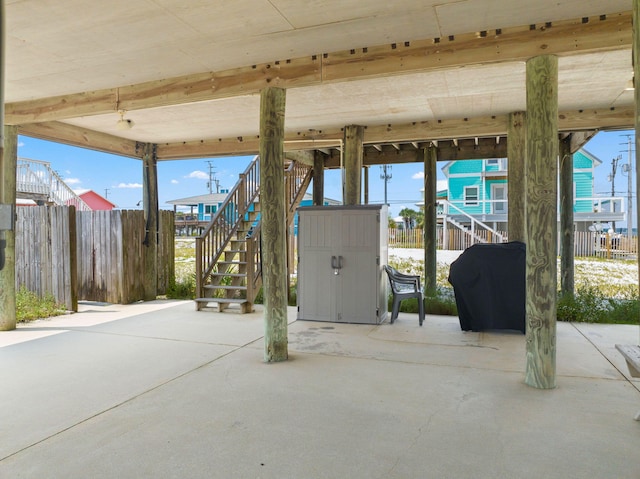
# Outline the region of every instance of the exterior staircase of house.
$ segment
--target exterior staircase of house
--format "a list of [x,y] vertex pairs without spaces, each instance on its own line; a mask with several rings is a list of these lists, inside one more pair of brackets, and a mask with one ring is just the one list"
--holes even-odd
[[16,167],[16,190],[18,198],[34,200],[39,203],[46,204],[52,204],[64,206],[75,206],[78,211],[91,211],[90,207],[76,194],[50,166],[50,163],[41,161],[19,158]]
[[[488,225],[480,221],[446,200],[439,200],[439,203],[442,203],[447,214],[438,214],[444,220],[469,236],[471,240],[471,244],[488,242],[487,238],[492,238],[492,242],[497,243],[502,243],[505,239],[503,234],[495,230]],[[465,224],[457,220],[452,215],[460,216],[466,218]],[[467,220],[469,226],[466,225]],[[484,234],[479,234],[481,232]]]
[[[196,238],[196,309],[199,310],[216,302],[219,311],[224,311],[230,304],[238,304],[243,313],[251,312],[256,297],[262,284],[261,241],[261,223],[259,198],[260,188],[260,159],[256,156],[219,208],[202,235]],[[286,162],[285,167],[285,190],[287,205],[287,226],[292,223],[296,211],[311,181],[312,171],[311,167],[297,162]]]

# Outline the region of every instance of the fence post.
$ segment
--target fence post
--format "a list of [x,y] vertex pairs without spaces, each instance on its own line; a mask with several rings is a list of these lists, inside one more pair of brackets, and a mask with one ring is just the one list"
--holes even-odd
[[70,287],[69,296],[70,300],[66,308],[77,313],[78,310],[78,252],[77,235],[76,212],[76,207],[72,205],[67,208],[68,215],[69,255],[69,261]]

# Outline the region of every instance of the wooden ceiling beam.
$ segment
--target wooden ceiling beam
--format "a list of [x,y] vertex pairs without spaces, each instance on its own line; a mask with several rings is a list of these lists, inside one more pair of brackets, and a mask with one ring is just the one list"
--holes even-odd
[[130,111],[256,94],[269,85],[287,88],[305,87],[319,84],[426,71],[457,66],[526,60],[540,54],[567,55],[632,47],[631,12],[626,12],[601,18],[583,19],[531,26],[524,26],[493,31],[485,35],[470,33],[447,38],[422,40],[328,53],[211,73],[202,73],[120,87],[6,104],[5,123],[12,125],[60,120],[77,117],[104,114],[121,110]]
[[[478,138],[492,137],[497,145],[504,143],[495,139],[506,135],[508,116],[499,116],[415,122],[406,124],[369,126],[365,127],[364,143],[370,145],[379,144],[420,142],[469,138]],[[19,134],[68,144],[129,157],[138,157],[135,147],[137,142],[59,122],[49,122],[38,124],[27,124],[19,127]],[[215,138],[184,142],[162,143],[158,144],[157,153],[159,160],[202,158],[217,156],[252,155],[259,151],[259,137],[253,136],[236,138]],[[566,111],[559,114],[559,127],[562,132],[589,132],[594,135],[598,130],[633,128],[636,110],[632,107],[611,109]],[[304,150],[311,150],[340,147],[343,136],[341,129],[307,132],[296,132],[288,133],[285,138],[285,151]]]
[[405,73],[478,64],[514,61],[524,61],[540,54],[561,56],[596,51],[601,51],[631,47],[632,37],[632,16],[630,11],[600,18],[579,19],[535,25],[528,25],[489,31],[484,34],[470,33],[442,38],[421,40],[332,53],[324,56],[322,68],[322,81],[339,81],[375,77],[392,73]]
[[79,147],[132,158],[140,158],[141,154],[137,151],[136,146],[137,142],[119,137],[59,122],[48,122],[44,123],[35,123],[22,125],[18,127],[18,134],[22,135],[66,144]]

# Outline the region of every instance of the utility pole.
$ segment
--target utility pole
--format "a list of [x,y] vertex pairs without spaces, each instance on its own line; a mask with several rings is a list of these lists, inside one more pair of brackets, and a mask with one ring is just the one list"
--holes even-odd
[[207,161],[207,162],[209,166],[209,181],[207,185],[209,189],[209,194],[212,194],[213,190],[212,192],[213,185],[215,182],[216,188],[216,193],[219,193],[219,181],[215,176],[215,172],[214,168],[213,163],[212,161]]
[[105,199],[108,199],[108,194],[110,190],[107,188],[105,188]]
[[[617,166],[621,157],[620,155],[617,157],[612,159],[612,168],[611,172],[608,176],[608,180],[612,183],[611,190],[611,198],[612,212],[615,212],[616,208],[615,207],[615,202],[613,199],[615,196],[615,178],[617,170]],[[616,224],[615,226],[615,221],[612,221],[612,227],[615,233]]]
[[391,170],[391,165],[390,165],[385,164],[381,166],[382,172],[379,177],[383,180],[384,180],[384,205],[385,203],[388,207],[389,206],[387,193],[388,193],[387,185],[389,181],[390,181],[392,177]]

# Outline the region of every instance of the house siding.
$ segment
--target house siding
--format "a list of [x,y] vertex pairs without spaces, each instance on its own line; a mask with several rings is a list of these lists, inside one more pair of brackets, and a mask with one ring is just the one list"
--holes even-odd
[[480,173],[482,170],[482,160],[462,160],[451,163],[449,170],[449,174],[452,175],[470,173]]
[[[492,200],[492,186],[498,184],[508,184],[508,179],[503,177],[497,178],[485,177],[483,182],[483,172],[497,172],[504,171],[506,176],[507,162],[502,160],[495,164],[487,164],[485,160],[461,160],[448,163],[444,169],[448,184],[448,200],[467,214],[475,215],[492,214],[492,204],[489,202],[483,205],[483,200]],[[588,213],[593,211],[593,176],[594,165],[599,164],[599,160],[589,153],[579,151],[574,156],[574,212]],[[478,198],[479,204],[475,206],[465,206],[464,201],[465,187],[478,186]],[[455,214],[455,210],[450,213]]]
[[580,198],[592,198],[592,186],[593,182],[592,179],[593,175],[591,171],[586,172],[582,170],[578,172],[574,171],[575,197],[574,212],[589,212],[593,211],[593,200],[580,200]]

